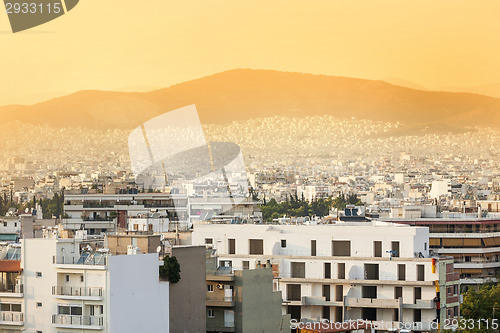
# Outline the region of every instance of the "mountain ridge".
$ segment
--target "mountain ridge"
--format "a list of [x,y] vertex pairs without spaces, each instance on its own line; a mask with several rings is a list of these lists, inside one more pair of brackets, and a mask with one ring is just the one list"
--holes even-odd
[[64,127],[76,126],[94,128],[133,128],[145,121],[163,113],[195,103],[202,123],[223,123],[270,116],[284,116],[297,117],[323,115],[395,122],[410,126],[445,124],[455,127],[488,126],[500,127],[500,99],[471,93],[441,92],[414,89],[391,84],[381,80],[371,80],[337,76],[248,69],[234,69],[147,92],[125,92],[94,90],[84,90],[31,105],[11,105],[0,107],[0,116],[3,121],[20,121],[28,123]]

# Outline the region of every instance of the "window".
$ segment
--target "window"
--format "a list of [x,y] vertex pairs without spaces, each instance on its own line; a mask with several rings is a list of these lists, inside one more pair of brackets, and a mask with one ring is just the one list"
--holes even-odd
[[215,314],[214,309],[208,309],[207,312],[207,317],[210,318],[214,318],[215,316]]
[[213,239],[211,238],[205,238],[205,244],[213,244]]
[[291,277],[294,278],[305,278],[305,263],[303,262],[292,262],[291,265]]
[[340,279],[345,279],[345,263],[338,263],[337,266],[337,278]]
[[367,280],[378,280],[379,278],[379,265],[377,264],[364,264],[364,268],[365,274],[364,278]]
[[244,261],[242,262],[243,270],[248,270],[249,268],[249,261]]
[[65,275],[65,282],[69,282],[70,280],[70,276],[69,275]]
[[233,254],[237,253],[235,251],[235,239],[228,239],[228,252],[229,254]]
[[331,263],[324,263],[324,278],[326,279],[330,279],[331,277]]
[[5,222],[3,223],[4,227],[7,227],[7,222]]
[[424,251],[427,251],[427,242],[425,242],[424,245]]
[[16,223],[15,221],[14,226],[17,227],[17,222]]
[[417,265],[417,281],[424,281],[425,279],[425,266],[423,265]]
[[37,302],[36,305],[37,308],[41,308],[42,306],[42,302]]
[[421,310],[419,309],[415,309],[414,312],[414,320],[412,321],[417,322],[421,322]]
[[323,306],[322,309],[322,318],[325,319],[330,320],[330,307],[328,306]]
[[301,285],[299,284],[288,284],[287,287],[287,300],[290,301],[300,301],[301,299]]
[[380,241],[374,241],[373,243],[374,253],[374,257],[382,257],[382,242]]
[[325,301],[330,301],[330,285],[323,285],[322,288],[322,296],[325,297]]
[[36,272],[36,277],[42,277],[42,272]]
[[58,308],[58,314],[63,315],[76,315],[81,316],[82,314],[82,307],[80,306],[63,305],[59,305]]
[[3,312],[21,312],[21,304],[19,303],[1,303],[0,306],[0,310]]
[[311,240],[311,256],[316,256],[316,240]]
[[414,290],[414,301],[415,305],[418,299],[419,301],[422,297],[422,291],[421,287],[415,287]]
[[377,286],[362,286],[362,298],[377,298]]
[[399,298],[403,297],[403,288],[401,287],[395,287],[394,292],[394,297],[395,299],[399,299]]
[[282,239],[281,242],[281,248],[286,248],[286,240]]
[[335,300],[340,302],[343,301],[343,285],[336,285],[335,288]]
[[82,274],[80,277],[81,282],[84,282],[84,277]]
[[400,245],[399,241],[395,241],[391,242],[391,248],[392,252],[391,253],[391,257],[399,257],[400,255]]
[[405,266],[405,264],[398,264],[398,280],[403,281],[405,281],[406,277]]
[[349,241],[332,241],[332,256],[350,256],[351,254],[351,242]]
[[249,242],[249,254],[252,255],[263,255],[263,240],[261,239],[250,239]]
[[207,284],[207,290],[208,292],[212,292],[214,291],[214,287],[213,284]]

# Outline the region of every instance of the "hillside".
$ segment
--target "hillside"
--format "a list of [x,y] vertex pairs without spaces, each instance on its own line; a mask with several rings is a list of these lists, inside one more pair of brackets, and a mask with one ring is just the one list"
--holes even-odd
[[76,126],[92,128],[132,128],[156,115],[187,105],[196,104],[202,122],[219,124],[270,116],[284,116],[297,117],[323,115],[331,115],[337,117],[365,119],[381,121],[399,122],[409,126],[441,126],[445,124],[456,128],[472,126],[500,126],[500,99],[467,93],[433,92],[407,88],[379,81],[341,77],[261,70],[238,69],[212,75],[150,92],[124,92],[82,91],[29,106],[0,106],[0,116],[3,122],[16,120],[34,124],[46,124],[57,127]]

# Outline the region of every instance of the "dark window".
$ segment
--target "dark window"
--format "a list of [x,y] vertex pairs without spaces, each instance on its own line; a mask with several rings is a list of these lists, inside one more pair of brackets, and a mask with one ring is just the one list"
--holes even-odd
[[343,285],[336,285],[335,294],[335,300],[338,301],[343,301]]
[[330,307],[328,306],[323,306],[322,309],[322,318],[325,319],[330,320]]
[[393,316],[393,321],[397,321],[395,322],[399,321],[399,309],[394,309]]
[[237,253],[235,251],[235,239],[228,239],[229,250],[229,254],[233,254]]
[[379,278],[379,265],[377,264],[365,264],[364,267],[365,275],[365,279],[368,280],[378,280]]
[[399,241],[394,241],[392,242],[391,243],[391,247],[392,251],[391,256],[394,257],[400,257],[400,246]]
[[398,264],[398,280],[403,281],[407,280],[406,279],[406,273],[405,264]]
[[316,256],[316,240],[311,240],[311,256]]
[[292,262],[291,265],[292,278],[305,278],[305,263],[301,262]]
[[372,321],[376,321],[377,319],[377,312],[376,308],[362,308],[362,319]]
[[340,279],[345,279],[345,263],[338,263],[337,266],[337,278]]
[[213,239],[211,238],[205,238],[205,244],[213,244]]
[[377,287],[375,286],[363,286],[362,289],[362,297],[365,298],[377,298]]
[[287,300],[292,301],[300,301],[301,299],[301,285],[299,284],[288,284],[287,287]]
[[374,250],[374,257],[382,257],[382,242],[380,241],[375,241],[373,242]]
[[417,281],[424,281],[425,279],[425,266],[423,265],[417,265]]
[[244,261],[242,262],[243,268],[244,270],[248,270],[249,268],[249,261]]
[[249,254],[252,255],[262,255],[263,253],[263,240],[259,239],[250,239],[249,242]]
[[330,285],[323,285],[322,288],[322,296],[326,298],[325,299],[326,301],[330,301]]
[[324,278],[326,279],[330,279],[331,277],[331,263],[324,263]]
[[351,254],[351,242],[349,241],[332,241],[332,256],[350,256]]
[[281,242],[281,247],[284,248],[286,247],[286,240],[282,239]]
[[403,296],[403,288],[401,287],[395,287],[394,292],[394,298],[397,299],[398,299]]
[[417,300],[420,300],[422,295],[422,292],[421,287],[415,287],[414,290],[414,302],[416,305]]
[[414,320],[412,321],[417,322],[421,322],[421,310],[419,309],[415,309],[414,312]]

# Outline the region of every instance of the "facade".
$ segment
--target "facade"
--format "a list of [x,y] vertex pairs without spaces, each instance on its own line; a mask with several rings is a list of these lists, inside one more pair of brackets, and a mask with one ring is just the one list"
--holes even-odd
[[[283,312],[290,314],[292,319],[299,321],[317,321],[323,319],[338,322],[349,320],[365,319],[373,322],[398,323],[419,323],[411,329],[418,331],[429,331],[433,321],[459,316],[459,277],[453,270],[448,274],[441,272],[452,266],[442,266],[446,263],[451,264],[452,258],[429,258],[429,228],[413,227],[381,222],[351,222],[325,225],[194,225],[193,244],[210,244],[218,253],[221,265],[239,269],[254,268],[264,264],[271,264],[276,277],[274,288],[283,292]],[[451,293],[444,300],[439,289],[444,287]]]
[[6,288],[0,295],[0,332],[47,332],[51,333],[70,332],[167,332],[169,328],[168,316],[169,302],[169,283],[158,280],[158,254],[111,256],[104,250],[92,250],[86,245],[76,240],[34,239],[22,240],[20,262],[6,264],[0,262],[0,267]]
[[419,219],[392,219],[391,221],[403,224],[428,227],[430,231],[429,238],[429,242],[430,248],[435,254],[440,255],[453,257],[454,261],[454,267],[459,273],[462,287],[466,288],[470,286],[482,284],[489,280],[496,281],[499,273],[500,275],[500,219],[494,218],[421,218]]
[[282,299],[281,292],[273,291],[273,274],[271,266],[264,265],[255,269],[247,270],[233,270],[229,267],[220,267],[215,270],[217,259],[207,266],[206,289],[207,332],[290,332],[290,315],[282,315],[281,306]]
[[[65,229],[73,230],[86,229],[91,234],[109,231],[115,231],[119,228],[125,229],[129,229],[129,219],[145,218],[147,220],[151,217],[155,219],[163,218],[163,225],[161,225],[161,220],[158,226],[168,230],[168,224],[165,228],[165,218],[176,222],[173,231],[176,226],[184,231],[187,227],[187,196],[180,194],[152,193],[140,193],[138,194],[76,194],[66,195],[64,209],[69,218],[65,219],[63,223]],[[138,225],[137,229],[139,230],[139,222],[135,221],[130,228],[134,229],[134,224]],[[146,230],[152,231],[151,227],[147,226]]]
[[183,333],[196,333],[205,332],[206,326],[206,311],[205,307],[206,301],[205,285],[206,263],[206,250],[205,246],[172,246],[170,255],[176,257],[180,267],[180,282],[170,284],[170,332]]

